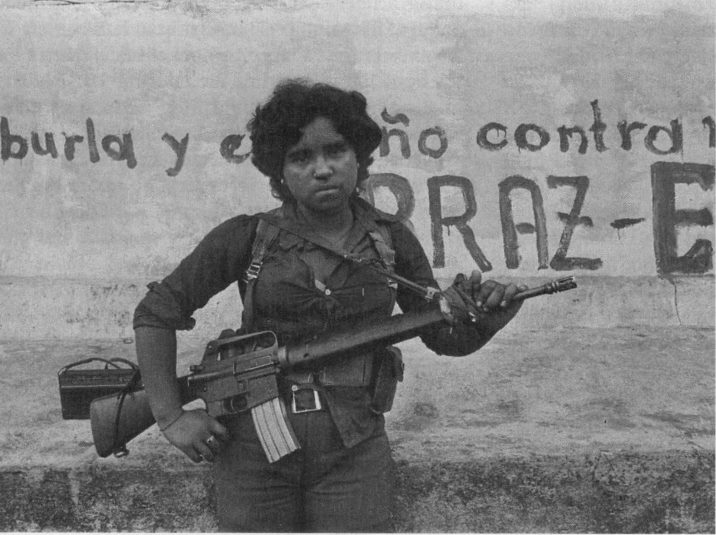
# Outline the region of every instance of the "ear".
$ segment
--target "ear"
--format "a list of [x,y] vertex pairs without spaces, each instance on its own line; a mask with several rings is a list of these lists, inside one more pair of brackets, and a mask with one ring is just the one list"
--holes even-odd
[[280,180],[278,184],[278,187],[282,196],[284,200],[290,201],[295,200],[283,176],[280,176]]

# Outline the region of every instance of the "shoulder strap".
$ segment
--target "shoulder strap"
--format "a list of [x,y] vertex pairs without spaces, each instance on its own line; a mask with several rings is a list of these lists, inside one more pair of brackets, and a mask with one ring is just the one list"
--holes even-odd
[[356,205],[355,216],[367,231],[372,240],[383,266],[391,272],[394,272],[395,264],[395,251],[393,247],[393,241],[389,226],[383,218],[377,218],[367,215],[371,212],[379,215],[383,214],[362,199],[356,199]]
[[251,262],[243,276],[243,281],[248,284],[257,278],[261,268],[264,257],[270,246],[279,234],[279,228],[271,224],[264,219],[259,217],[255,236],[252,247]]
[[254,314],[254,294],[256,281],[260,272],[264,257],[272,244],[278,236],[279,232],[279,228],[271,224],[263,218],[259,217],[254,241],[252,247],[252,255],[251,262],[244,274],[242,278],[246,285],[243,300],[242,323],[242,329],[246,332],[251,332],[253,328]]
[[395,265],[395,251],[393,248],[392,237],[389,230],[386,225],[378,224],[373,229],[367,230],[383,263],[390,271],[394,271]]
[[[367,231],[384,266],[389,273],[395,274],[395,251],[392,246],[393,242],[389,228],[383,224],[378,223]],[[386,276],[389,288],[391,289],[392,299],[391,310],[395,305],[396,297],[398,286],[397,280]]]

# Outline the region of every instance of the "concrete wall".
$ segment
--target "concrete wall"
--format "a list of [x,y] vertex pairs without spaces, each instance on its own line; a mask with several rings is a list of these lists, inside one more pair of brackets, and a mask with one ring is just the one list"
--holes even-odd
[[[479,268],[492,277],[526,280],[572,274],[587,276],[586,292],[574,300],[592,304],[596,295],[609,296],[599,314],[616,322],[649,322],[652,316],[670,323],[691,315],[691,324],[713,325],[714,159],[714,6],[710,1],[612,2],[521,1],[503,2],[332,2],[165,0],[139,2],[13,0],[0,9],[0,67],[4,75],[0,90],[0,209],[4,217],[0,230],[0,337],[131,337],[130,314],[147,281],[165,276],[208,230],[231,215],[274,207],[266,181],[246,159],[250,148],[245,126],[252,110],[282,77],[301,76],[362,90],[386,136],[372,168],[376,181],[367,194],[383,209],[405,215],[421,240],[440,278]],[[568,321],[570,301],[542,305],[555,323]],[[210,306],[236,318],[235,288]],[[621,299],[638,300],[634,308],[655,312],[643,318],[613,304]],[[697,299],[678,308],[673,292],[679,288]]]
[[[132,442],[128,459],[98,459],[87,421],[62,421],[55,370],[88,356],[134,358],[131,316],[147,282],[165,276],[208,230],[229,216],[275,207],[267,182],[249,163],[245,125],[252,111],[282,77],[304,76],[362,90],[386,136],[373,167],[374,183],[368,194],[380,207],[408,218],[442,281],[477,267],[491,277],[537,283],[570,273],[578,277],[579,289],[527,303],[515,320],[472,359],[435,357],[416,340],[405,341],[406,377],[387,422],[398,473],[396,516],[400,532],[714,532],[714,271],[714,3],[710,0],[372,0],[1,0],[0,5],[0,357],[5,372],[0,420],[0,531],[212,531],[215,499],[209,475],[168,446],[155,426]],[[231,287],[196,314],[197,329],[180,338],[179,370],[184,375],[210,337],[239,321],[237,290]]]

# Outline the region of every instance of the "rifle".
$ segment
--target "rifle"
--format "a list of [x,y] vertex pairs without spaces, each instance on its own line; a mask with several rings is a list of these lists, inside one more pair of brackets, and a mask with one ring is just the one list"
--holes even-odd
[[[230,329],[223,332],[220,337],[208,343],[201,364],[190,366],[191,374],[177,378],[181,397],[184,405],[200,397],[205,403],[208,414],[216,418],[250,411],[260,440],[269,461],[273,462],[300,447],[287,419],[286,411],[278,391],[277,375],[280,371],[333,358],[339,355],[346,356],[380,348],[412,338],[423,329],[443,323],[455,321],[445,300],[441,298],[441,306],[424,311],[394,315],[389,318],[327,333],[302,343],[280,347],[274,332],[266,331],[238,335]],[[95,399],[90,403],[90,420],[95,447],[101,458],[113,454],[119,457],[128,454],[126,443],[155,423],[144,389],[126,389],[122,392]],[[513,299],[521,300],[541,295],[569,290],[577,286],[572,276],[518,293]],[[470,314],[470,321],[476,321],[476,315]]]

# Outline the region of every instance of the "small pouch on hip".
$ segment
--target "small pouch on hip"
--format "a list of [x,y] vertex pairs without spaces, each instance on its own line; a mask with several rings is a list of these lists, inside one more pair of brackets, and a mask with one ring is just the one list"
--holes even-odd
[[404,366],[401,350],[393,346],[389,346],[377,353],[374,384],[372,398],[370,407],[371,411],[377,414],[385,413],[391,411],[397,388],[397,383],[403,380],[404,370]]

